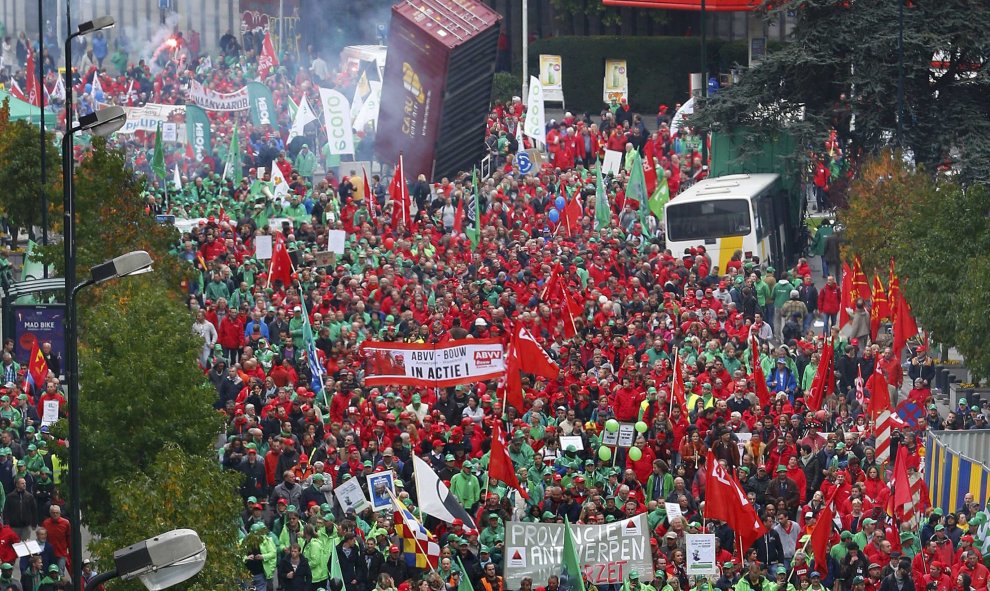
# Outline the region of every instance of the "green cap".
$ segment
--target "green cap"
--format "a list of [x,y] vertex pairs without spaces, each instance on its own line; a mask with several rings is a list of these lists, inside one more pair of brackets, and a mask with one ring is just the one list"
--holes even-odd
[[778,473],[787,471],[787,468],[783,465],[778,465],[776,469],[777,474]]
[[840,539],[847,540],[847,539],[851,539],[853,538],[853,534],[849,531],[847,530],[843,530],[840,535]]
[[554,513],[553,513],[549,511],[545,511],[542,516],[542,519],[552,519],[555,517]]
[[264,523],[260,522],[255,522],[251,527],[251,532],[258,532],[264,530],[266,527]]
[[629,578],[632,579],[639,579],[639,575],[638,571],[634,570],[631,570],[629,574]]
[[0,569],[5,570],[12,570],[14,566],[10,563],[5,562],[2,564],[0,564]]

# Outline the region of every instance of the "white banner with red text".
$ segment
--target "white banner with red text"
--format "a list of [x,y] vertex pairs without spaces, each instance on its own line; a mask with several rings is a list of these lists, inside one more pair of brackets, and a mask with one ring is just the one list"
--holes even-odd
[[505,371],[503,345],[499,339],[462,339],[435,344],[421,343],[401,343],[366,341],[361,347],[361,353],[364,359],[365,373],[364,381],[367,386],[406,385],[425,387],[447,387],[474,383],[498,378]]

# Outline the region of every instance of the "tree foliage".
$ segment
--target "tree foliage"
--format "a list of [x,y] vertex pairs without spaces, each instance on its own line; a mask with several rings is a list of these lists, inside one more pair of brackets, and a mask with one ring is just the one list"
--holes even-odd
[[207,457],[212,455],[212,445],[223,426],[211,405],[216,395],[195,363],[201,346],[189,329],[191,320],[187,311],[156,284],[156,279],[149,275],[112,283],[105,289],[98,291],[81,312],[81,416],[84,428],[81,452],[87,476],[82,492],[88,520],[96,532],[110,518],[115,508],[107,502],[110,483],[148,469],[159,450],[169,443],[176,443],[186,454]]
[[895,230],[905,211],[926,200],[936,189],[931,177],[917,172],[904,161],[901,154],[885,150],[879,155],[863,162],[858,174],[849,187],[847,208],[839,211],[839,220],[846,228],[845,236],[849,244],[854,245],[854,252],[860,255],[865,270],[885,273],[890,259],[898,257],[901,248]]
[[[236,586],[236,581],[247,577],[237,551],[238,531],[237,515],[240,505],[236,490],[239,484],[239,474],[223,471],[214,459],[188,454],[175,444],[168,444],[158,452],[153,463],[144,472],[114,480],[109,499],[114,508],[110,521],[101,529],[101,538],[94,543],[95,554],[100,557],[97,568],[102,572],[112,566],[111,558],[115,550],[172,529],[181,528],[195,529],[207,547],[207,563],[201,573],[186,583],[174,588],[180,591],[228,591]],[[145,589],[139,581],[114,583],[114,589],[137,591]]]
[[[3,197],[0,201],[0,209],[6,213],[14,226],[25,228],[41,225],[41,150],[39,128],[25,121],[11,121],[9,117],[9,102],[5,100],[0,110],[0,163],[0,185],[3,189]],[[52,205],[58,198],[57,190],[61,180],[59,151],[55,148],[53,136],[49,133],[46,148],[46,183],[44,187],[47,203]]]
[[[785,0],[773,3],[768,16],[773,17],[784,11],[797,13],[798,19],[791,42],[770,53],[760,65],[750,70],[736,84],[706,101],[704,110],[694,118],[703,126],[718,129],[748,129],[754,131],[754,143],[786,126],[806,146],[821,146],[840,117],[836,107],[842,93],[847,94],[854,123],[850,136],[853,154],[873,154],[892,143],[897,124],[899,62],[898,46],[900,2],[850,2],[846,0]],[[917,162],[932,171],[952,154],[966,181],[990,179],[990,40],[984,23],[990,22],[990,5],[982,0],[941,1],[937,0],[914,0],[904,9],[904,147],[911,150]],[[932,62],[935,51],[944,56],[947,68],[933,71]]]
[[894,257],[902,291],[918,321],[937,341],[957,348],[964,356],[970,369],[979,377],[990,377],[990,350],[986,346],[986,335],[990,333],[990,319],[985,312],[990,306],[990,238],[990,191],[983,183],[964,186],[955,179],[941,175],[933,178],[924,171],[916,171],[905,165],[899,156],[888,152],[864,162],[859,179],[851,186],[849,209],[841,213],[841,221],[847,225],[846,238],[849,250],[861,256],[865,270],[884,276],[890,259]]

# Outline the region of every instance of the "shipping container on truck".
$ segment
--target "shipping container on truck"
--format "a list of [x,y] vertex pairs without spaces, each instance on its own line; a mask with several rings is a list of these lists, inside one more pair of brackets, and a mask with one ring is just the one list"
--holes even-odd
[[489,111],[497,48],[500,16],[478,0],[404,0],[393,6],[376,143],[378,159],[387,163],[395,163],[402,153],[406,175],[411,179],[422,173],[432,180],[471,169],[485,154],[486,117]]

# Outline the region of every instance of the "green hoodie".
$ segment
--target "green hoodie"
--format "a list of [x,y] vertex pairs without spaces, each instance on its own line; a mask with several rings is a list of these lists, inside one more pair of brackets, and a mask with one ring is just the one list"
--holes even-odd
[[326,581],[329,577],[329,570],[328,566],[330,558],[330,550],[334,547],[324,542],[319,536],[303,542],[303,554],[308,561],[312,571],[312,583],[317,584]]

